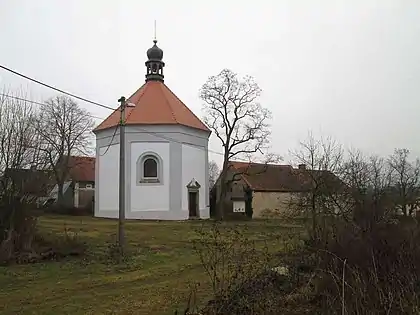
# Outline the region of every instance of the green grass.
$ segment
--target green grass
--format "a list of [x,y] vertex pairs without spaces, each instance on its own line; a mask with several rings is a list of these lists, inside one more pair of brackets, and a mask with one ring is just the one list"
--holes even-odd
[[[85,259],[77,258],[56,262],[49,262],[26,265],[16,265],[0,268],[0,314],[173,314],[175,309],[185,305],[190,289],[190,285],[200,283],[198,299],[204,302],[211,296],[209,280],[200,263],[198,255],[193,250],[191,240],[198,237],[196,231],[203,223],[197,221],[179,222],[127,221],[126,226],[127,241],[134,255],[128,262],[118,265],[106,263],[105,258],[108,244],[114,242],[117,229],[117,221],[85,217],[55,216],[45,216],[39,218],[39,228],[42,233],[49,233],[53,236],[64,232],[65,227],[72,231],[78,232],[79,236],[89,244],[89,254]],[[291,228],[276,221],[251,221],[244,223],[224,223],[223,228],[235,225],[254,240],[270,239],[270,250],[280,250],[281,242],[275,241],[271,232],[280,233]]]

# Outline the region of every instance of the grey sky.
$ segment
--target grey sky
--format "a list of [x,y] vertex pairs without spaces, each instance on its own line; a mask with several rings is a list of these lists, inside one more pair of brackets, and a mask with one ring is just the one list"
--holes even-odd
[[[153,43],[153,20],[157,20],[158,45],[164,50],[165,82],[195,113],[201,116],[201,104],[197,91],[209,75],[217,74],[222,68],[230,68],[241,75],[252,74],[263,90],[261,103],[273,112],[272,151],[284,155],[312,130],[316,134],[330,135],[345,145],[384,155],[392,152],[394,147],[407,147],[420,157],[420,59],[420,2],[415,0],[356,0],[222,1],[128,1],[114,1],[0,0],[0,37],[2,41],[0,52],[0,63],[41,80],[95,101],[115,106],[120,95],[128,96],[144,83],[146,51]],[[13,88],[22,87],[30,91],[32,98],[38,100],[54,95],[52,91],[0,71],[0,84]],[[94,115],[106,117],[108,110],[81,103]],[[220,144],[212,137],[210,148],[221,152]],[[211,153],[210,158],[220,162],[220,157]]]

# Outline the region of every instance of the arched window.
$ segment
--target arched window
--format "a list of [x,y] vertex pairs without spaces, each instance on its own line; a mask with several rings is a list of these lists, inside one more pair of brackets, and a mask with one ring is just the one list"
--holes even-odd
[[145,159],[143,163],[143,172],[144,178],[157,178],[158,176],[158,164],[155,158],[149,157]]
[[162,159],[156,154],[152,152],[146,152],[139,157],[137,161],[137,183],[140,185],[150,185],[163,184],[163,178]]

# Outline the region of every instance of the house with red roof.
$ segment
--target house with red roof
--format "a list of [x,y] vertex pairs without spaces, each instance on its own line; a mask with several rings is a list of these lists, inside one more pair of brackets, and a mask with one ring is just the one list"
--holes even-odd
[[[314,183],[314,179],[318,179],[330,187],[343,187],[342,181],[335,175],[329,171],[313,170],[307,169],[304,164],[300,164],[297,168],[290,165],[285,165],[230,161],[229,165],[227,183],[227,193],[225,197],[224,207],[225,215],[245,215],[247,207],[252,207],[252,218],[263,218],[280,215],[288,213],[296,203],[296,198],[302,193],[310,191]],[[215,185],[215,189],[220,189],[220,176]],[[217,203],[217,194],[214,194],[216,198],[213,203]],[[252,201],[247,205],[247,200]]]
[[[208,140],[211,132],[205,124],[188,108],[164,82],[164,73],[163,51],[157,45],[156,39],[153,46],[147,51],[145,82],[126,100],[131,106],[125,109],[125,197],[125,218],[133,219],[184,220],[190,218],[209,218],[208,161]],[[121,110],[117,109],[94,130],[96,136],[95,213],[97,217],[117,218],[119,206],[119,126]]]
[[[64,202],[66,206],[74,208],[87,208],[93,206],[95,186],[95,157],[81,156],[69,156],[67,167],[68,169],[68,174],[63,186]],[[52,203],[56,201],[58,197],[58,186],[55,184],[50,193],[46,203]]]
[[[14,190],[14,194],[19,197],[34,202],[39,206],[51,204],[57,201],[58,193],[58,187],[53,169],[38,169],[32,167],[30,168],[10,168],[6,169],[2,180],[2,184],[6,183]],[[83,156],[69,156],[67,167],[67,177],[64,183],[63,189],[64,197],[64,203],[67,207],[84,208],[93,206],[93,201],[95,185],[95,158]]]

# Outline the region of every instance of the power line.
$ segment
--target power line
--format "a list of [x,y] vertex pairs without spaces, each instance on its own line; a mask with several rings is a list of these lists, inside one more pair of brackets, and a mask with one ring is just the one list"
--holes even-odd
[[[105,108],[110,110],[115,111],[116,109],[84,98],[60,89],[42,82],[27,76],[16,71],[6,67],[0,64],[0,68],[31,81],[59,92],[75,98],[94,105]],[[174,139],[167,137],[161,135],[154,132],[149,132],[145,129],[139,128],[141,130],[146,133],[162,138],[166,140],[191,146],[197,148],[197,146],[191,144],[183,143]],[[3,94],[1,95],[18,99],[40,105],[44,104],[40,103]],[[110,143],[107,148],[103,155],[105,155],[109,148],[116,134],[117,126],[115,126],[115,130]],[[208,152],[224,156],[224,153],[218,152],[213,150],[207,149],[207,153]],[[99,119],[104,119],[102,118],[93,116],[88,114],[87,116]],[[242,161],[239,158],[238,161]]]
[[[141,128],[137,128],[139,129],[143,132],[171,142],[173,142],[191,146],[197,148],[197,146],[190,144],[181,142],[176,140],[172,138],[163,136],[155,132],[150,132],[145,129]],[[0,93],[0,97],[1,96],[18,100],[38,105],[42,106],[46,104],[27,99],[10,95],[2,93]],[[104,153],[103,153],[99,155],[104,156],[109,150],[109,148],[113,141],[115,137],[117,129],[118,129],[118,125],[117,125],[112,136],[112,138]],[[224,153],[223,153],[208,149],[208,152],[224,156]],[[100,119],[104,120],[105,118],[100,117],[88,114],[86,114],[86,116],[98,119]]]
[[[174,139],[170,137],[167,137],[155,132],[151,132],[139,127],[136,127],[143,132],[171,142],[177,143],[190,146],[196,148],[202,148],[195,145],[187,143],[182,142]],[[38,105],[45,105],[45,103],[42,103],[10,95],[2,93],[0,93],[0,96],[6,97],[26,102],[31,103]],[[107,147],[104,153],[100,154],[100,156],[104,156],[109,150],[110,145],[111,146],[114,139],[115,138],[118,127],[118,125],[116,125],[110,143]],[[208,152],[219,155],[224,156],[224,153],[216,151],[209,149],[207,149]],[[87,116],[93,118],[100,119],[104,120],[105,118],[100,117],[88,114],[84,114]],[[242,160],[237,160],[240,161]]]
[[111,146],[116,134],[118,128],[119,127],[115,126],[115,129],[109,144],[108,145],[105,151],[106,152],[104,152],[101,154],[98,155],[102,156],[106,155],[106,154]]
[[[179,141],[170,137],[164,136],[158,133],[154,132],[147,131],[147,130],[140,127],[136,126],[136,128],[147,134],[152,135],[170,142],[178,143],[182,145],[186,145],[203,150],[202,147],[192,144]],[[117,127],[116,125],[115,128],[114,133],[113,135],[109,145],[107,147],[104,153],[99,155],[101,155],[101,156],[105,155],[111,145],[116,133]],[[207,149],[207,153],[208,152],[222,156],[224,156],[224,153],[216,151],[209,149]],[[248,163],[249,161],[248,160],[240,159],[236,158],[235,161],[244,162]]]
[[[136,127],[140,130],[145,133],[161,138],[168,141],[185,145],[188,145],[195,148],[200,148],[201,150],[201,147],[188,143],[182,142],[174,139],[170,137],[163,136],[155,132],[150,132],[145,129],[138,127]],[[209,152],[223,156],[224,156],[224,153],[215,151],[213,150],[207,149],[208,153]]]
[[27,76],[16,71],[6,67],[2,65],[0,65],[0,69],[1,68],[14,74],[41,85],[45,87],[49,88],[72,97],[83,101],[94,105],[114,111],[115,109],[109,106],[98,103],[87,99],[76,95],[65,91],[40,81]]
[[[197,148],[197,147],[198,146],[178,141],[172,138],[160,135],[159,133],[147,131],[146,129],[140,128],[138,127],[142,132],[161,138],[168,141],[182,144],[191,146]],[[23,98],[10,95],[2,93],[0,93],[0,96],[6,97],[26,102],[38,105],[45,105],[45,103],[42,103]],[[109,151],[109,147],[111,146],[114,139],[115,138],[118,127],[118,125],[116,125],[110,143],[107,147],[104,153],[103,153],[99,155],[103,156]],[[208,152],[224,156],[224,153],[215,151],[208,148]],[[98,119],[100,119],[104,120],[105,118],[100,117],[88,114],[85,114],[86,116]]]
[[[202,150],[206,150],[204,149],[203,149],[199,146],[192,144],[179,141],[170,137],[167,137],[155,132],[151,132],[137,126],[137,129],[141,130],[144,133],[166,140],[170,142],[177,143],[184,145],[187,145]],[[117,128],[118,130],[118,125],[116,125],[113,134],[109,143],[106,147],[105,151],[101,154],[98,155],[103,156],[109,151],[110,146],[111,146],[116,134]],[[224,156],[224,153],[215,151],[210,149],[207,149],[207,153],[208,152]],[[238,161],[242,161],[240,160],[238,160]],[[246,162],[250,162],[248,161],[246,161]],[[246,160],[242,160],[243,161],[244,161]]]
[[[2,93],[0,93],[0,97],[1,96],[18,100],[34,104],[42,106],[47,104],[46,103],[42,103],[30,100],[27,99],[14,96]],[[96,116],[89,114],[86,115],[86,116],[97,119],[101,119],[104,120],[104,118]]]

